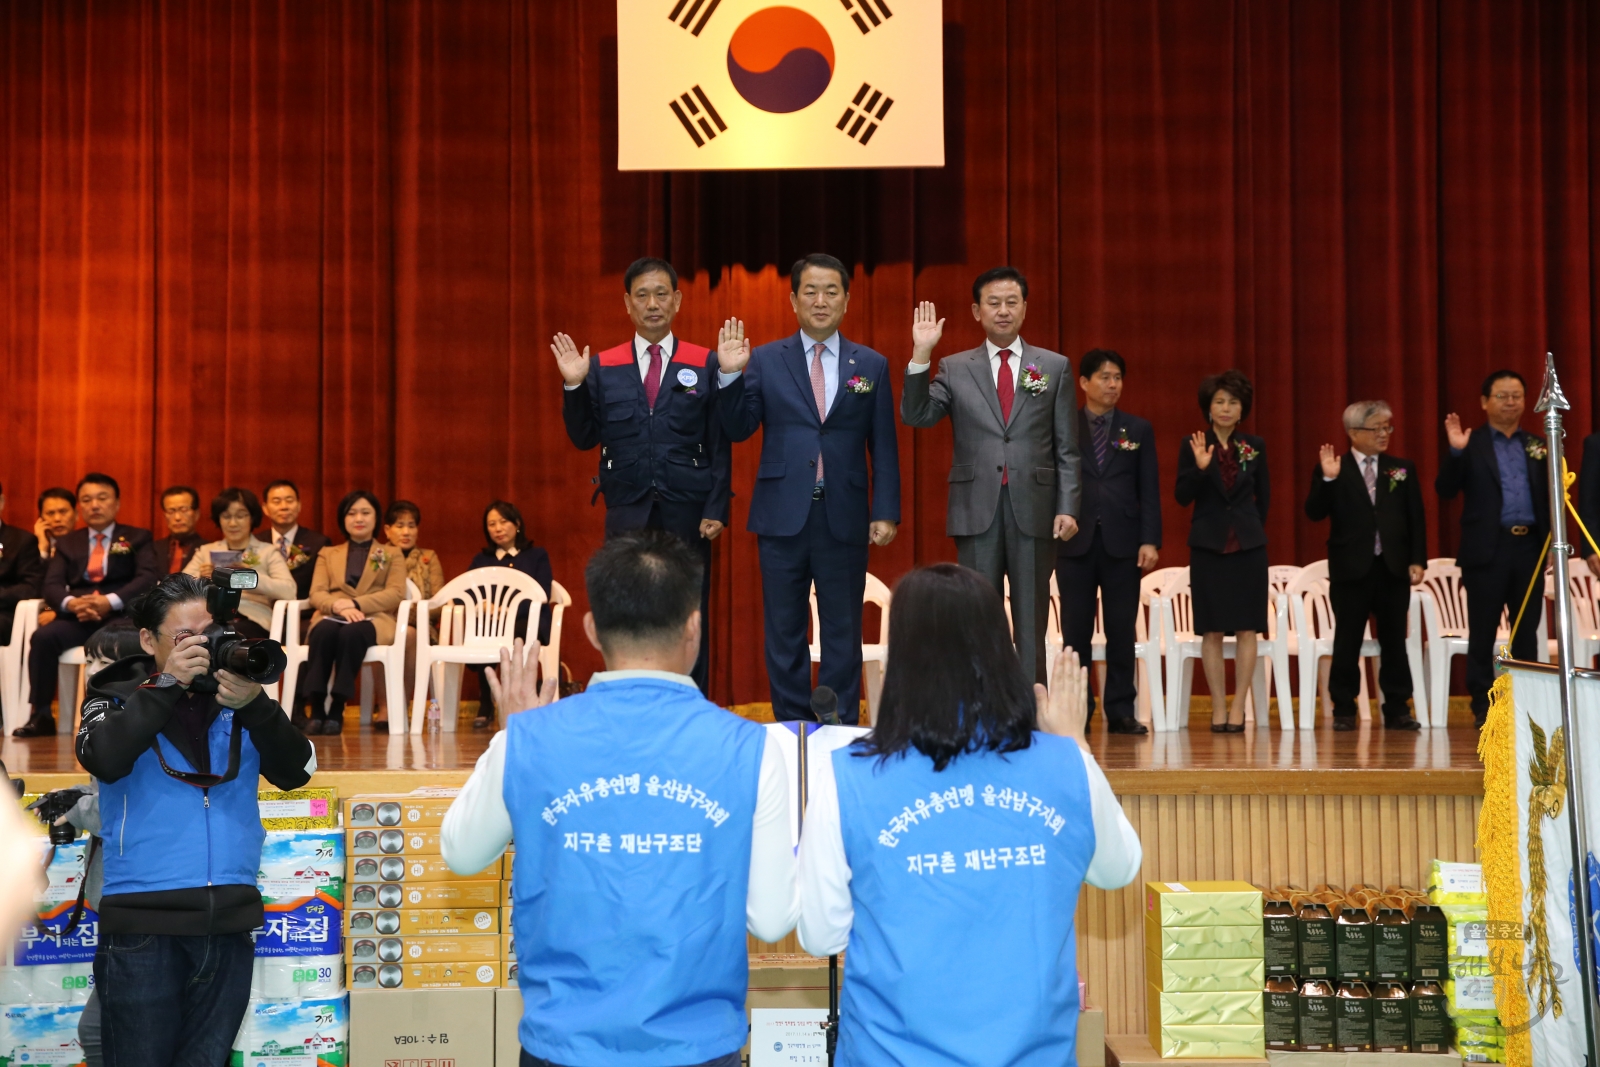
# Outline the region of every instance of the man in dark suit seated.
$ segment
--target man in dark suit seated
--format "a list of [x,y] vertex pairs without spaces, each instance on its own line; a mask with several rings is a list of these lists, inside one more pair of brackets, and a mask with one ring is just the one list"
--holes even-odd
[[302,506],[297,486],[293,482],[281,479],[269,483],[262,496],[264,513],[270,524],[272,546],[286,561],[296,584],[296,599],[308,600],[319,552],[329,544],[328,538],[316,531],[298,525]]
[[[1090,664],[1098,589],[1106,640],[1106,673],[1103,693],[1108,732],[1139,735],[1149,732],[1136,718],[1135,647],[1142,574],[1157,564],[1162,537],[1158,463],[1151,423],[1118,408],[1125,378],[1125,361],[1116,351],[1093,349],[1082,358],[1079,381],[1086,403],[1077,413],[1082,497],[1078,532],[1057,549],[1056,569],[1064,645],[1076,650],[1082,663]],[[1089,716],[1094,712],[1093,689],[1088,694]]]
[[[29,531],[0,522],[0,645],[9,644],[16,609],[19,602],[39,597],[43,578],[43,563],[39,555],[36,537]],[[5,500],[3,486],[0,486],[0,515],[4,512]]]
[[186,566],[196,550],[205,541],[197,530],[200,514],[200,500],[197,490],[187,486],[173,486],[163,491],[160,497],[160,504],[169,535],[156,545],[158,562],[164,565],[164,573],[179,573]]
[[[683,302],[676,270],[665,260],[648,256],[631,263],[624,276],[625,308],[637,331],[630,341],[598,353],[594,360],[565,333],[555,335],[551,346],[564,381],[563,418],[570,441],[582,451],[601,446],[597,488],[606,501],[605,537],[648,528],[667,530],[688,545],[702,560],[701,616],[708,628],[712,541],[720,535],[729,516],[732,450],[716,412],[717,358],[711,350],[673,336],[672,324]],[[708,694],[709,639],[701,641],[692,677],[703,694]]]
[[[86,525],[60,539],[46,569],[43,592],[45,601],[58,612],[58,618],[34,632],[29,658],[30,697],[33,710],[28,722],[12,732],[15,737],[38,737],[56,733],[51,701],[56,696],[59,655],[84,643],[88,636],[125,610],[126,604],[152,587],[161,575],[150,531],[116,523],[120,503],[120,488],[112,476],[89,472],[77,487],[79,516]],[[70,721],[75,711],[66,707],[62,715]]]
[[766,659],[774,714],[779,721],[810,719],[811,670],[807,639],[810,588],[815,583],[820,624],[821,661],[817,681],[837,693],[840,720],[853,725],[859,721],[862,617],[869,544],[883,546],[893,541],[900,517],[900,492],[894,403],[887,360],[880,353],[846,340],[838,330],[849,304],[850,270],[833,256],[814,254],[796,262],[791,269],[791,304],[800,328],[795,334],[752,351],[741,321],[729,319],[719,335],[719,411],[728,436],[737,443],[764,429],[762,449],[747,525],[757,535],[763,590]]
[[1356,730],[1360,649],[1369,617],[1375,619],[1381,657],[1380,684],[1386,728],[1413,731],[1421,727],[1406,706],[1414,690],[1405,645],[1411,587],[1422,583],[1426,562],[1425,513],[1415,463],[1386,455],[1393,432],[1393,412],[1384,400],[1354,402],[1345,409],[1343,423],[1352,445],[1344,457],[1324,443],[1303,510],[1313,522],[1332,517],[1328,541],[1329,599],[1337,623],[1329,679],[1335,731]]
[[[1449,449],[1436,480],[1436,489],[1444,500],[1464,493],[1457,561],[1468,598],[1469,647],[1466,659],[1466,680],[1475,722],[1481,728],[1487,716],[1488,691],[1494,679],[1495,643],[1502,610],[1515,620],[1537,569],[1549,525],[1547,466],[1548,447],[1544,439],[1519,428],[1526,401],[1526,385],[1518,372],[1503,369],[1490,374],[1483,383],[1481,404],[1489,422],[1468,433],[1456,413],[1447,414],[1445,425]],[[1543,609],[1542,589],[1535,588],[1527,610],[1511,640],[1511,657],[1526,661],[1537,660],[1537,612]]]

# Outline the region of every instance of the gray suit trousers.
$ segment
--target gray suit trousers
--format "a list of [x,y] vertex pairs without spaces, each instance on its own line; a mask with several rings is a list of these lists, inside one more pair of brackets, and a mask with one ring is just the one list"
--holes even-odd
[[1014,640],[1025,677],[1048,685],[1048,667],[1045,644],[1049,605],[1049,584],[1056,557],[1056,545],[1054,539],[1031,537],[1021,532],[1012,508],[1008,486],[1002,486],[994,520],[985,532],[980,535],[955,537],[959,563],[984,575],[1004,596],[1006,576],[1010,578],[1010,604]]

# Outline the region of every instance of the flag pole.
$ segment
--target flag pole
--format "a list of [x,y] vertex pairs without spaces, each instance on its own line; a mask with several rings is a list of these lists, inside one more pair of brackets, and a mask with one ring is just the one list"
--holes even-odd
[[1544,414],[1548,451],[1548,470],[1551,531],[1551,558],[1553,562],[1561,716],[1566,740],[1564,756],[1568,786],[1568,807],[1577,923],[1574,928],[1583,994],[1588,1063],[1600,1066],[1600,981],[1597,977],[1594,947],[1594,907],[1588,875],[1589,839],[1586,821],[1585,789],[1578,752],[1583,751],[1575,711],[1575,682],[1573,658],[1573,608],[1569,576],[1569,556],[1573,547],[1566,542],[1563,412],[1571,408],[1561,389],[1551,353],[1547,352],[1544,381],[1535,410]]

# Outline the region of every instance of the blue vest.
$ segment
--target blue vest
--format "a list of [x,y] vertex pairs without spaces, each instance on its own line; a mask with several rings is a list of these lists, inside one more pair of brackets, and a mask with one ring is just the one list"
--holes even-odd
[[959,757],[940,774],[916,751],[882,765],[846,746],[833,754],[844,848],[850,868],[854,913],[842,996],[838,1064],[852,1067],[959,1065],[966,1067],[1057,1067],[1074,1064],[1078,1005],[1074,921],[1079,889],[1095,848],[1087,777],[1074,741],[1035,732],[1031,748],[1001,756],[986,751]]
[[[140,755],[129,775],[115,782],[101,782],[99,790],[104,862],[104,896],[226,885],[256,885],[264,836],[258,805],[260,758],[247,730],[242,732],[238,774],[234,779],[205,790],[166,775],[153,748]],[[207,736],[211,770],[219,775],[227,768],[234,710],[224,706],[211,724]],[[171,769],[191,772],[195,769],[166,737],[157,737],[162,756]]]
[[658,491],[668,501],[701,502],[711,493],[715,479],[714,464],[719,428],[714,409],[717,355],[706,348],[679,340],[661,380],[654,410],[648,404],[631,340],[625,344],[599,353],[590,386],[597,391],[603,414],[599,483],[608,507],[637,502]]
[[515,715],[508,719],[503,793],[518,851],[511,892],[524,1012],[518,1031],[522,1047],[532,1054],[568,1066],[697,1064],[739,1049],[746,1041],[748,966],[746,912],[752,832],[765,739],[763,728],[716,707],[693,688],[664,680],[641,678],[601,682],[548,708]]

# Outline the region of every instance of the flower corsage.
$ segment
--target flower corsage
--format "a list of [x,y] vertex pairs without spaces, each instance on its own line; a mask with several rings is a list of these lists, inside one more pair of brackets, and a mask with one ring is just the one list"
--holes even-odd
[[1127,428],[1122,427],[1117,438],[1113,440],[1112,447],[1118,450],[1130,452],[1138,450],[1141,446],[1141,442],[1129,438]]
[[119,536],[109,548],[110,555],[126,555],[132,553],[133,549],[128,540],[124,537]]
[[1243,440],[1236,440],[1236,451],[1241,472],[1245,470],[1248,464],[1259,456],[1259,451]]
[[1537,461],[1545,460],[1548,455],[1548,449],[1543,441],[1536,437],[1530,435],[1525,438],[1525,451],[1529,457]]
[[1408,470],[1403,467],[1393,467],[1389,472],[1389,478],[1388,485],[1389,491],[1393,492],[1397,486],[1407,480],[1408,474]]
[[259,555],[252,549],[247,549],[240,558],[239,563],[248,567],[255,568],[260,566],[262,561]]
[[375,572],[384,568],[389,562],[389,558],[386,550],[381,546],[375,548],[369,558],[368,567]]
[[1047,389],[1049,382],[1049,375],[1041,372],[1036,364],[1029,364],[1022,369],[1020,384],[1022,389],[1028,393],[1036,396],[1042,393]]
[[874,392],[875,382],[864,376],[858,375],[849,379],[845,384],[846,389],[857,395],[866,395]]
[[289,554],[286,561],[289,569],[294,570],[309,562],[313,558],[299,543],[291,543]]

